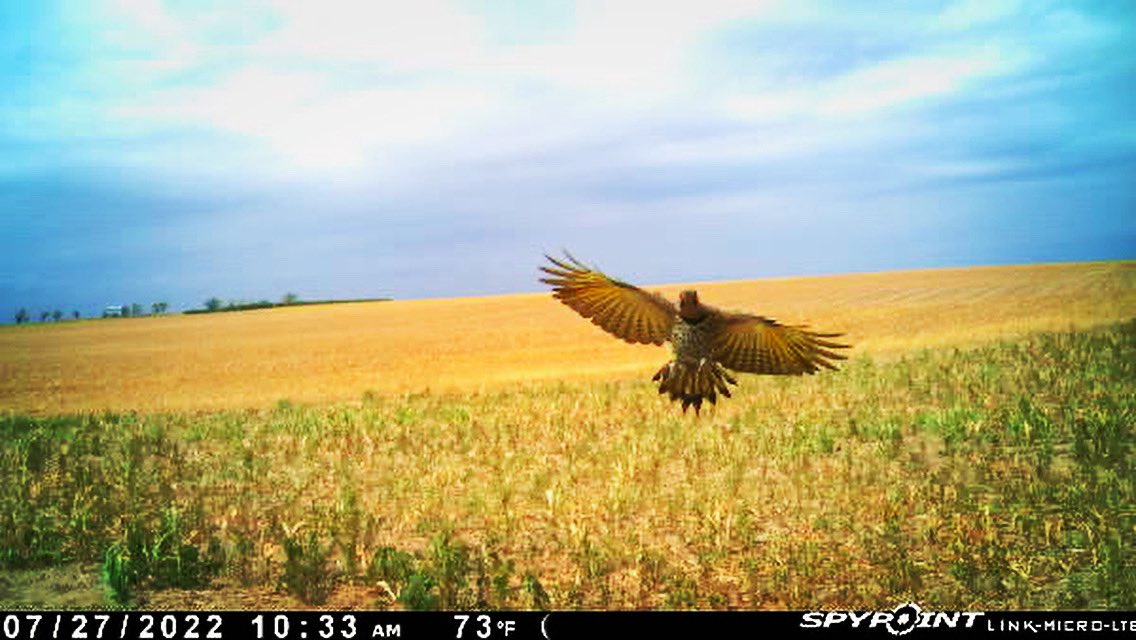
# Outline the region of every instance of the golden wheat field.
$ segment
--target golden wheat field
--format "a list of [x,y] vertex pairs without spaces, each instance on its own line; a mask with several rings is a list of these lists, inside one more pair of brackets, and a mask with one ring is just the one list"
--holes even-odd
[[[802,377],[741,376],[734,396],[694,417],[658,395],[648,378],[669,353],[616,341],[544,293],[477,298],[348,304],[183,316],[88,321],[0,328],[0,608],[374,608],[412,609],[713,608],[874,609],[911,601],[940,611],[1013,608],[1130,609],[1136,605],[1136,262],[1112,262],[915,271],[697,284],[703,302],[845,333],[854,348],[840,370]],[[679,286],[650,287],[674,296]]]
[[[86,321],[48,325],[0,327],[0,408],[35,415],[104,410],[177,411],[265,407],[277,402],[324,403],[359,399],[363,393],[464,392],[547,380],[618,379],[648,375],[669,355],[658,347],[628,345],[611,338],[543,293],[458,299],[413,300],[286,308],[229,313]],[[758,313],[789,324],[807,324],[828,331],[844,331],[858,355],[886,356],[919,348],[966,345],[1039,331],[1089,327],[1136,317],[1136,262],[1109,262],[929,270],[703,283],[696,284],[706,304]],[[682,285],[647,287],[675,298]]]

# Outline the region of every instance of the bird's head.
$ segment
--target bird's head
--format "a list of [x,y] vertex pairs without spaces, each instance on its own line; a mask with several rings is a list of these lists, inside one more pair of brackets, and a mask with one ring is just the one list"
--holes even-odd
[[698,297],[697,292],[693,290],[681,291],[679,298],[679,315],[686,320],[696,320],[700,319],[705,315],[705,311],[701,306]]

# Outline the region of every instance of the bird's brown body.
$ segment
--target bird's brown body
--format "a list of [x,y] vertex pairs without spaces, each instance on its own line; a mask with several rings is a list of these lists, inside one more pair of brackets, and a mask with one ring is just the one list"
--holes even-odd
[[661,345],[669,340],[674,357],[652,377],[659,385],[659,391],[682,403],[683,411],[693,405],[697,414],[704,400],[715,404],[718,395],[730,396],[729,386],[738,384],[729,370],[763,374],[788,375],[812,374],[822,368],[835,369],[831,361],[846,357],[831,350],[849,346],[828,340],[841,334],[811,332],[804,327],[785,326],[762,316],[724,312],[701,303],[695,290],[682,291],[678,307],[657,294],[649,293],[590,268],[568,255],[567,262],[546,256],[553,266],[540,268],[552,278],[541,278],[542,282],[552,285],[555,297],[608,332],[628,342]]

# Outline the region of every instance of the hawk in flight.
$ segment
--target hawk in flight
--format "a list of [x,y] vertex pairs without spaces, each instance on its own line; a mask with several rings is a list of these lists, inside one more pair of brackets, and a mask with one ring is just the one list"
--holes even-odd
[[850,346],[829,340],[843,334],[808,331],[805,326],[786,326],[763,316],[727,312],[702,304],[694,290],[680,292],[678,307],[659,294],[650,293],[586,266],[565,251],[566,261],[545,256],[552,265],[539,268],[550,277],[541,278],[541,282],[551,285],[556,298],[604,330],[627,342],[659,345],[671,341],[674,358],[660,369],[651,380],[659,383],[659,394],[668,393],[672,401],[681,401],[684,413],[692,404],[697,414],[704,400],[715,403],[718,394],[730,397],[729,385],[738,384],[730,371],[760,374],[787,375],[813,374],[823,368],[836,369],[832,361],[846,358],[835,350]]

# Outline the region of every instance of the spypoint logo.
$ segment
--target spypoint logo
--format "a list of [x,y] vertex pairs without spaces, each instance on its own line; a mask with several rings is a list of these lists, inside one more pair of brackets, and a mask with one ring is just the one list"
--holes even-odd
[[903,636],[918,628],[958,628],[961,624],[962,628],[972,628],[977,617],[984,615],[980,612],[925,612],[915,603],[906,603],[897,607],[892,611],[863,612],[847,611],[809,612],[804,614],[800,627],[805,628],[827,628],[847,624],[854,628],[876,628],[884,625],[892,635]]

